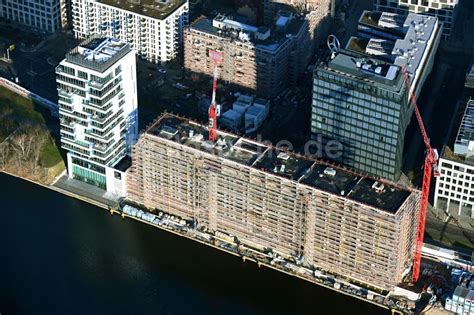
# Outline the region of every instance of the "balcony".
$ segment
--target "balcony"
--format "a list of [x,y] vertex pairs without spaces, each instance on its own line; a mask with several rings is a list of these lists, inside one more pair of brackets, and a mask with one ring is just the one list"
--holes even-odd
[[73,89],[69,89],[65,90],[60,88],[56,89],[58,90],[58,95],[63,97],[66,98],[72,98],[73,94],[74,96],[74,91]]
[[113,115],[112,111],[109,112],[109,113],[101,117],[102,116],[97,115],[97,113],[96,113],[93,115],[91,115],[91,122],[93,121],[98,123],[101,124],[103,123]]
[[102,141],[105,140],[109,140],[113,137],[114,133],[112,132],[108,132],[104,134],[99,134],[99,132],[98,131],[94,131],[94,129],[86,129],[85,132],[85,134]]
[[114,141],[112,141],[109,145],[100,143],[94,143],[92,146],[93,149],[98,151],[101,152],[105,153],[110,146],[110,145],[114,143]]
[[108,106],[102,107],[101,105],[97,105],[93,104],[86,100],[83,100],[82,104],[85,106],[86,106],[95,111],[97,111],[101,113],[107,113],[107,111],[114,105],[110,102]]
[[60,125],[65,126],[69,128],[74,129],[76,124],[74,121],[69,121],[71,120],[65,119],[64,118],[60,120]]
[[71,151],[77,154],[85,155],[89,155],[89,152],[86,150],[82,149],[70,144],[71,143],[64,141],[67,139],[61,139],[61,148],[62,148],[68,151]]
[[59,110],[62,112],[67,112],[72,114],[74,111],[73,106],[68,105],[60,103],[59,104]]
[[100,83],[96,81],[89,81],[88,84],[89,86],[99,90],[102,89],[107,82],[103,83]]

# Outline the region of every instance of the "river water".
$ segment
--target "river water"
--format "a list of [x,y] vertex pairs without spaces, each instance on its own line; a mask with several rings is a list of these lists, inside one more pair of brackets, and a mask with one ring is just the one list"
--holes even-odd
[[389,314],[385,310],[267,268],[258,268],[255,263],[243,261],[233,256],[132,220],[122,220],[118,215],[112,216],[106,211],[22,180],[0,174],[0,298],[0,314],[157,314],[161,315],[206,314]]

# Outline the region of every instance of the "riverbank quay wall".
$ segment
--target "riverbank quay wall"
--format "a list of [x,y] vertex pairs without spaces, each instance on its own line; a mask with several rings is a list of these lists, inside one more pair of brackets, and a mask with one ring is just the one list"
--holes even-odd
[[327,271],[382,290],[390,290],[402,281],[404,272],[411,265],[415,243],[420,195],[419,191],[400,188],[391,183],[362,176],[326,163],[306,158],[257,142],[220,131],[217,143],[207,142],[207,130],[205,126],[166,113],[147,129],[133,148],[132,165],[127,174],[127,199],[152,211],[163,211],[187,220],[192,220],[212,233],[225,234],[248,246],[264,251],[272,250],[285,258],[300,258],[305,266]]

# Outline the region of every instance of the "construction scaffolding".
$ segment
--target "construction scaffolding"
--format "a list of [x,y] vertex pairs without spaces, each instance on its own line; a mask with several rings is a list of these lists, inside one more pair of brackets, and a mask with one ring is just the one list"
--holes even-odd
[[[257,27],[232,21],[227,17],[220,17],[224,22],[220,23],[217,16],[212,19],[201,17],[195,20],[189,27],[184,30],[184,67],[191,73],[200,75],[213,76],[215,65],[209,57],[211,51],[220,51],[223,55],[223,62],[219,65],[220,80],[230,83],[241,89],[246,90],[266,98],[275,97],[287,87],[295,85],[298,79],[305,71],[309,62],[313,56],[314,48],[321,39],[325,40],[329,25],[329,5],[313,5],[306,10],[304,14],[291,14],[285,27],[277,27],[274,21],[266,26]],[[276,9],[272,14],[272,19],[278,17]],[[219,26],[229,20],[231,24]],[[240,25],[240,29],[236,29],[234,25]]]
[[415,243],[420,194],[418,190],[407,190],[390,183],[362,176],[326,163],[299,156],[258,142],[219,131],[217,142],[209,141],[207,127],[166,113],[143,133],[133,149],[133,161],[127,175],[128,200],[154,211],[163,211],[187,220],[192,220],[209,232],[227,235],[250,247],[265,251],[271,250],[283,257],[302,260],[304,265],[321,269],[384,290],[389,290],[402,281],[403,276],[411,265]]

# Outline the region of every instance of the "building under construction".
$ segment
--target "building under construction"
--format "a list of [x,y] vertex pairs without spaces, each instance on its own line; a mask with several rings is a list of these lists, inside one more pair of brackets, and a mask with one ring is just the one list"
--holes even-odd
[[190,73],[198,75],[212,76],[216,67],[209,57],[211,51],[220,51],[223,56],[223,61],[219,66],[220,79],[239,88],[266,98],[276,97],[282,91],[289,86],[295,85],[298,79],[304,72],[314,52],[314,45],[321,39],[326,39],[325,33],[328,27],[328,18],[329,11],[323,6],[307,14],[297,14],[290,11],[280,11],[275,17],[275,22],[268,26],[255,26],[244,23],[230,16],[218,15],[211,18],[199,17],[184,32],[184,66]]
[[263,251],[271,250],[285,258],[296,258],[306,266],[318,268],[379,289],[389,290],[401,282],[412,263],[419,212],[420,191],[401,188],[392,183],[365,177],[342,168],[281,150],[258,142],[220,131],[216,142],[209,141],[206,126],[166,113],[150,126],[142,135],[133,149],[133,161],[127,175],[128,200],[154,211],[159,210],[197,223],[198,228],[205,228],[209,233],[230,236],[239,243]]

